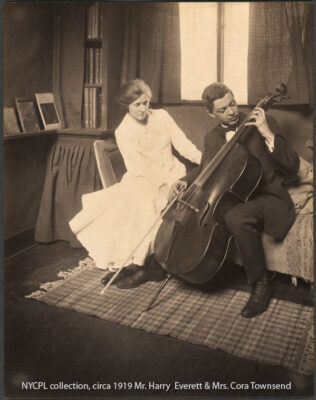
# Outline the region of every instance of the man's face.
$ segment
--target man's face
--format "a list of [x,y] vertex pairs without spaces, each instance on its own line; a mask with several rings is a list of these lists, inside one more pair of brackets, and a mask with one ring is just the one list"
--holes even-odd
[[217,118],[223,125],[234,126],[238,122],[239,118],[239,109],[237,104],[232,93],[228,92],[224,97],[215,100],[213,104],[213,112],[209,114],[213,117]]

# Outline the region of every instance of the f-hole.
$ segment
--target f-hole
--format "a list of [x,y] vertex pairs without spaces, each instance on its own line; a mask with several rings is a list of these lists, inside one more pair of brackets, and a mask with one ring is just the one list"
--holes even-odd
[[200,220],[200,224],[202,228],[208,228],[211,215],[210,216],[211,209],[210,211],[210,206],[209,202],[206,201],[204,207],[201,219]]

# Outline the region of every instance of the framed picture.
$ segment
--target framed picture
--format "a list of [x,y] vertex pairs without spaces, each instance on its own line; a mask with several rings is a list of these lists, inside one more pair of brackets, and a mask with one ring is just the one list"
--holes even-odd
[[15,107],[5,107],[3,110],[3,119],[4,131],[4,135],[9,135],[21,133],[21,130],[18,121],[16,112],[14,108]]
[[45,130],[50,129],[54,129],[61,128],[61,123],[55,104],[54,97],[52,93],[36,93],[35,96],[38,107],[42,121]]
[[33,101],[26,100],[24,99],[16,98],[15,101],[17,112],[19,119],[20,124],[23,132],[36,132],[41,130],[40,126],[40,122],[37,110],[35,105]]

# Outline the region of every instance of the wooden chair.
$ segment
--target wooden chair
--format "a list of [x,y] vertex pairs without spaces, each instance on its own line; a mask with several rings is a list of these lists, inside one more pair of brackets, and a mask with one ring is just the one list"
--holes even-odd
[[114,139],[112,140],[98,140],[93,143],[96,160],[99,173],[103,187],[104,188],[108,187],[120,181],[126,170],[123,158],[116,144]]

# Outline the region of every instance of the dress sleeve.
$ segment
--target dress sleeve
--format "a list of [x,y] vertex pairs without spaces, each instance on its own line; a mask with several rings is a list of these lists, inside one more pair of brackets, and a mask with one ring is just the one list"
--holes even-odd
[[200,164],[202,155],[201,151],[197,149],[197,148],[186,136],[183,132],[177,125],[171,117],[165,110],[161,110],[163,117],[166,121],[168,127],[168,131],[170,135],[172,143],[175,149],[184,157],[190,161],[196,164]]
[[139,150],[137,146],[136,141],[131,139],[127,132],[117,130],[115,133],[117,144],[124,160],[125,165],[127,170],[136,177],[143,177],[147,179],[153,185],[158,189],[163,183],[162,179],[152,170],[146,161],[144,156]]

